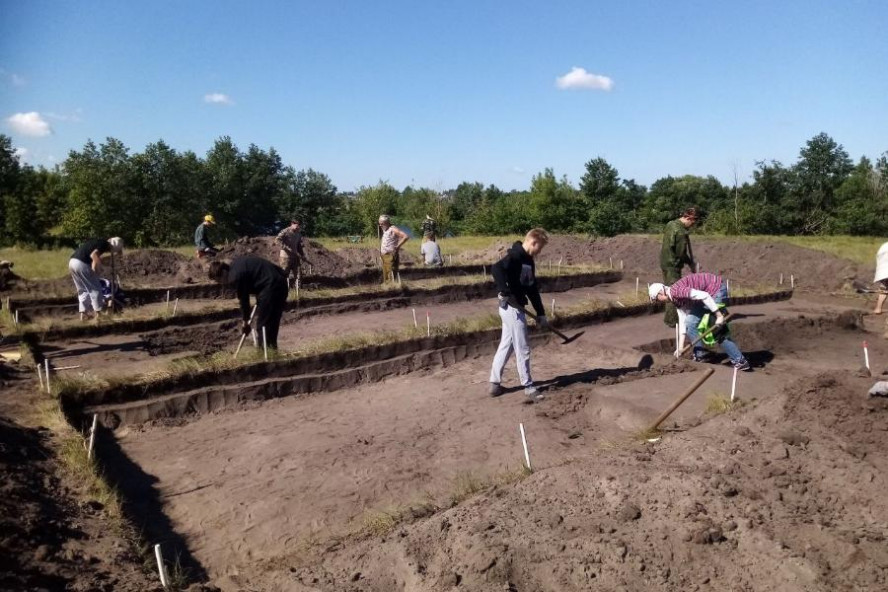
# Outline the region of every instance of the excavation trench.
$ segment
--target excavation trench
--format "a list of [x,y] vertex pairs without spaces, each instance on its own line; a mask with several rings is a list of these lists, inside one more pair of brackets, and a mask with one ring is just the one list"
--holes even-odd
[[[405,339],[394,342],[302,357],[255,363],[223,370],[207,370],[105,388],[66,394],[63,398],[63,407],[74,425],[80,425],[86,416],[96,413],[104,425],[111,427],[157,419],[207,413],[251,401],[337,390],[423,369],[445,367],[466,359],[489,355],[495,350],[501,331],[497,328],[446,335]],[[648,315],[660,311],[659,307],[639,305],[626,307],[615,306],[563,318],[560,327],[564,330],[571,330],[628,317]],[[791,293],[780,292],[733,300],[733,304],[747,304],[788,299]],[[534,334],[533,339],[548,339],[548,335]]]

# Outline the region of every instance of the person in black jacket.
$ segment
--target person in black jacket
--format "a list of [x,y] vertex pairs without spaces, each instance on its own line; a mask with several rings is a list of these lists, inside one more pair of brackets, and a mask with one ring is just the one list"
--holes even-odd
[[210,265],[208,272],[210,279],[234,287],[237,293],[244,323],[243,328],[244,333],[250,332],[250,294],[256,295],[256,326],[259,331],[264,327],[267,347],[277,349],[277,339],[281,319],[288,293],[288,288],[286,276],[281,268],[267,260],[259,257],[245,256],[233,260],[230,264],[214,260]]
[[534,403],[544,398],[534,384],[530,370],[530,349],[527,339],[527,328],[524,307],[529,302],[533,307],[538,317],[538,324],[543,327],[548,325],[545,312],[536,282],[534,256],[540,253],[549,240],[548,233],[540,227],[529,231],[523,241],[516,241],[504,257],[493,266],[492,271],[499,294],[499,314],[502,320],[502,337],[491,368],[489,393],[492,397],[501,395],[504,391],[501,385],[503,369],[514,349],[518,373],[526,395]]

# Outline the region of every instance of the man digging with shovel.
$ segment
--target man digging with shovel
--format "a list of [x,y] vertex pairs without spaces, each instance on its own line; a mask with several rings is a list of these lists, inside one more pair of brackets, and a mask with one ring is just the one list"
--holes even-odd
[[650,301],[673,302],[678,314],[679,337],[674,354],[677,359],[683,351],[686,334],[694,344],[693,355],[694,361],[703,362],[707,351],[697,341],[702,320],[709,315],[715,315],[715,329],[711,332],[715,340],[731,360],[734,368],[744,371],[751,371],[751,366],[735,343],[730,339],[724,309],[724,302],[727,297],[726,284],[720,276],[708,273],[695,273],[684,277],[669,286],[659,283],[652,283],[649,288]]
[[525,306],[530,302],[536,312],[537,324],[544,328],[549,326],[536,282],[534,257],[542,251],[549,239],[547,232],[540,227],[529,231],[523,241],[516,241],[501,260],[492,266],[492,271],[498,291],[499,301],[498,311],[502,321],[502,337],[491,367],[489,394],[494,397],[503,394],[502,375],[506,363],[514,350],[519,377],[526,396],[533,402],[541,401],[544,397],[534,384],[530,370],[530,348],[528,343]]

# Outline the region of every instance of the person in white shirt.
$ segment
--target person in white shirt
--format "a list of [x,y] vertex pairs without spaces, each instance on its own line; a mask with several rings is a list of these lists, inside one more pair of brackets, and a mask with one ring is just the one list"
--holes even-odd
[[874,312],[874,314],[882,314],[883,310],[883,305],[888,295],[888,242],[884,242],[880,247],[877,253],[876,271],[874,281],[881,293],[879,294]]
[[427,266],[434,266],[441,267],[444,263],[442,256],[440,247],[436,241],[435,235],[431,233],[421,245],[421,253],[423,257],[424,264]]
[[407,234],[392,224],[389,216],[384,214],[378,218],[378,224],[382,232],[381,237],[380,251],[382,261],[383,283],[390,281],[394,282],[399,269],[399,255],[400,249],[409,238]]

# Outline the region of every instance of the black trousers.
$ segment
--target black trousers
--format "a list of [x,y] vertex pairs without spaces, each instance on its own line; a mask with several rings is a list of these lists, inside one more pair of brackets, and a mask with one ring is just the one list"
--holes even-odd
[[256,322],[255,326],[260,338],[262,337],[262,328],[265,327],[265,336],[268,347],[278,349],[277,341],[280,323],[288,294],[287,282],[281,277],[281,281],[259,293],[257,299]]

